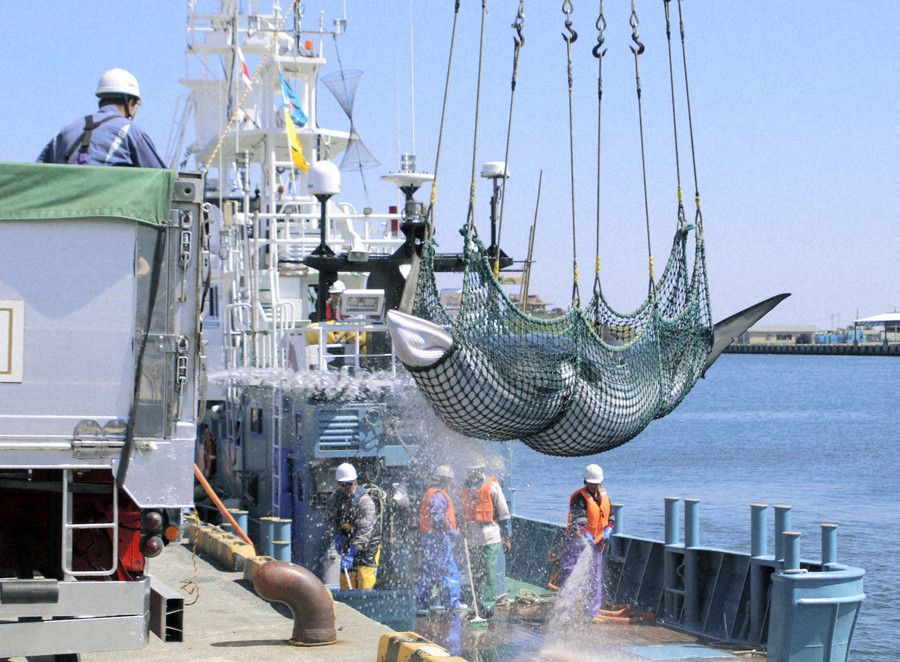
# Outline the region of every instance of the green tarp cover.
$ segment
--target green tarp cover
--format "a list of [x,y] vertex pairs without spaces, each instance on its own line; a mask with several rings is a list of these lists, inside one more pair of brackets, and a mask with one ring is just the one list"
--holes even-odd
[[160,169],[1,162],[0,167],[0,220],[49,220],[95,218],[117,218],[158,225],[168,219],[176,174],[174,170]]

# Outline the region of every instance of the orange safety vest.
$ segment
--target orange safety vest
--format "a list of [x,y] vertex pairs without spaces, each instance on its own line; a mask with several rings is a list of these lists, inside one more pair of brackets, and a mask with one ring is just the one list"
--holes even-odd
[[588,491],[585,486],[572,494],[570,498],[570,506],[568,520],[568,525],[571,525],[571,503],[578,494],[582,494],[587,504],[586,509],[588,531],[594,539],[596,544],[599,540],[599,536],[608,524],[611,511],[611,505],[605,488],[600,488],[600,503],[598,504],[594,497]]
[[488,523],[494,521],[494,505],[490,494],[492,482],[498,482],[496,478],[492,476],[485,476],[482,485],[477,488],[474,500],[471,494],[471,490],[464,488],[461,492],[461,502],[462,512],[465,520],[471,522]]
[[445,496],[449,504],[446,514],[446,520],[452,530],[456,530],[455,513],[453,503],[449,495],[445,491],[438,488],[429,488],[425,494],[420,506],[419,517],[419,530],[423,532],[431,532],[434,530],[432,525],[429,508],[432,497],[435,493],[439,492]]

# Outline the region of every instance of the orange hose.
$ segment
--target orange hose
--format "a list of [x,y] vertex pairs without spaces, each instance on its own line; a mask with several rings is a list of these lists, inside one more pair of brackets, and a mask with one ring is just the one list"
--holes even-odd
[[215,493],[213,489],[202,473],[198,466],[194,463],[194,472],[195,476],[203,487],[207,494],[211,499],[225,518],[226,518],[240,538],[253,548],[255,554],[255,547],[252,542],[239,525]]

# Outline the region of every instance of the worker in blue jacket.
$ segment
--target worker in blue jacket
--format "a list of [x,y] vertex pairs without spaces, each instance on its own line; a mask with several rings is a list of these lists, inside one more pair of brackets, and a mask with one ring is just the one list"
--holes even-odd
[[92,114],[79,119],[63,128],[45,147],[38,158],[37,162],[64,164],[125,166],[160,168],[166,167],[150,137],[133,122],[142,101],[137,81],[134,76],[125,70],[116,68],[105,72],[100,79],[96,93],[99,100],[99,109]]
[[428,605],[428,601],[434,587],[439,587],[443,608],[449,612],[462,611],[466,608],[460,601],[460,580],[457,566],[453,553],[453,542],[460,537],[456,522],[454,506],[449,492],[454,480],[453,469],[446,464],[437,467],[432,477],[431,483],[422,500],[419,512],[419,529],[421,533],[424,552],[424,574],[415,582],[415,596],[417,611],[424,612]]

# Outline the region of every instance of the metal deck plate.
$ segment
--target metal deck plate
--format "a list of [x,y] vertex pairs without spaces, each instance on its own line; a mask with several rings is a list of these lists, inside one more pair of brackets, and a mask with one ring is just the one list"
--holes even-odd
[[627,647],[620,648],[620,650],[651,660],[690,660],[694,659],[721,660],[738,659],[733,655],[725,652],[713,650],[696,645],[668,644],[670,645],[662,645]]

